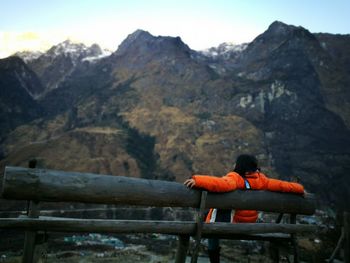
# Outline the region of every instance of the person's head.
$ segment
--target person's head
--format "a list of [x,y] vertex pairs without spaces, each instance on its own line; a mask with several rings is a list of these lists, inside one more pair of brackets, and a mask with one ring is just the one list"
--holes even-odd
[[244,176],[248,173],[252,173],[257,171],[258,169],[258,162],[255,156],[246,154],[242,154],[237,157],[234,169],[235,173],[236,172],[242,176]]

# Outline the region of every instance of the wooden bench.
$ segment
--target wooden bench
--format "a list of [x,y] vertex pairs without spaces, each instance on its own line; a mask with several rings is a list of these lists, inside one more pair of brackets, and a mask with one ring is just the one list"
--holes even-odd
[[[118,176],[67,172],[42,169],[34,169],[18,167],[6,167],[3,176],[2,198],[13,200],[30,200],[30,209],[27,217],[5,218],[0,218],[0,229],[21,229],[25,231],[25,244],[23,256],[23,262],[33,262],[33,255],[36,231],[61,232],[110,233],[156,233],[174,235],[179,237],[178,247],[175,262],[185,262],[191,235],[195,240],[195,247],[192,253],[192,262],[196,262],[201,238],[214,237],[230,239],[264,240],[273,241],[290,241],[294,249],[294,262],[298,262],[298,252],[295,238],[295,234],[315,232],[319,230],[316,225],[296,224],[296,215],[312,215],[315,211],[315,201],[313,195],[309,194],[305,197],[290,194],[262,191],[243,191],[239,190],[223,194],[211,193],[204,191],[189,189],[180,183],[166,181],[141,179]],[[197,208],[196,221],[111,220],[46,217],[40,217],[39,201],[54,202],[71,202],[103,204],[133,205],[151,207],[174,207]],[[202,224],[204,209],[212,207],[227,209],[248,209],[279,213],[280,215],[276,223],[260,223],[242,224],[220,223]],[[290,223],[280,223],[283,214],[290,214]]]

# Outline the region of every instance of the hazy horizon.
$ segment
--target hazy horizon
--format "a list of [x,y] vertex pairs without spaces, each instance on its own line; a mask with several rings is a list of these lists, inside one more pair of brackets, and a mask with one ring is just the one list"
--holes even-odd
[[298,0],[289,3],[275,0],[265,1],[252,0],[246,1],[227,1],[223,0],[191,1],[179,0],[175,1],[145,0],[121,1],[103,0],[99,1],[67,0],[43,2],[38,0],[26,1],[15,0],[2,3],[2,17],[0,25],[0,58],[6,57],[18,51],[28,50],[33,51],[44,51],[57,44],[67,39],[88,45],[95,43],[114,52],[121,42],[130,34],[139,29],[147,31],[153,35],[180,37],[193,50],[203,50],[227,42],[238,44],[250,42],[257,36],[265,31],[272,22],[277,21],[296,26],[301,26],[313,33],[349,34],[350,24],[347,18],[347,14],[350,9],[350,3],[344,0],[330,2],[325,0],[320,1],[310,0],[305,2]]

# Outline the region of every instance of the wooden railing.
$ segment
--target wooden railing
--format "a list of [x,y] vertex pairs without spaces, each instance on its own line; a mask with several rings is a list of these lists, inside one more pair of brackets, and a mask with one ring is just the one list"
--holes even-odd
[[[315,212],[315,203],[314,196],[309,194],[304,197],[292,194],[262,191],[245,191],[239,190],[223,194],[209,193],[204,191],[188,189],[180,183],[156,180],[149,180],[117,176],[81,173],[66,172],[42,169],[33,169],[18,167],[6,167],[3,178],[2,198],[14,200],[30,200],[30,210],[27,217],[11,218],[0,218],[0,228],[7,229],[22,229],[26,231],[23,262],[33,262],[33,255],[36,231],[42,230],[54,232],[131,233],[158,233],[175,235],[179,236],[179,243],[175,262],[185,262],[188,249],[190,236],[195,237],[196,245],[192,255],[192,263],[197,261],[198,248],[201,238],[208,237],[216,237],[234,239],[243,239],[284,240],[291,241],[295,248],[294,261],[298,263],[298,253],[294,234],[313,232],[318,232],[318,226],[310,225],[296,224],[296,214],[311,215]],[[41,201],[58,202],[72,202],[129,205],[156,207],[187,207],[198,208],[198,215],[195,221],[108,220],[96,219],[80,219],[49,217],[41,217],[39,205]],[[239,224],[221,223],[203,224],[203,209],[211,207],[230,209],[251,209],[263,211],[290,214],[290,224],[267,223]]]

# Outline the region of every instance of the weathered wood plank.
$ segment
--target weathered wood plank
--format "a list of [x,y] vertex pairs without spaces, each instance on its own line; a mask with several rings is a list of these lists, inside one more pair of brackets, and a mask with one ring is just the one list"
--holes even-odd
[[208,235],[210,234],[203,235],[203,238],[211,238],[218,237],[221,239],[240,240],[257,240],[266,241],[281,242],[290,241],[290,236],[289,234],[277,233],[271,233],[273,234],[267,233],[269,234],[228,234],[212,235]]
[[[0,218],[0,228],[9,229],[19,229],[42,230],[54,232],[88,232],[111,233],[156,233],[180,235],[190,235],[194,236],[196,232],[196,223],[192,221],[156,221],[134,220],[113,220],[91,219],[61,219],[45,217],[39,217],[39,219],[27,218],[22,217],[20,218]],[[218,235],[237,234],[244,235],[259,234],[280,233],[291,234],[316,232],[321,230],[316,225],[292,224],[257,223],[233,224],[229,223],[217,223],[213,224],[204,224],[202,231],[203,236],[212,235]]]
[[[199,207],[201,195],[200,191],[189,189],[179,183],[166,181],[141,179],[118,176],[102,175],[87,173],[77,173],[40,169],[30,169],[18,167],[6,167],[4,177],[2,193],[2,198],[8,199],[46,201],[116,204],[154,206],[187,207]],[[312,194],[305,197],[292,194],[262,191],[246,191],[238,190],[228,193],[220,194],[212,193],[208,193],[206,208],[214,207],[221,208],[248,209],[255,209],[260,211],[305,214],[313,214],[315,210],[315,200]]]
[[222,235],[229,233],[238,234],[248,234],[250,235],[255,234],[278,233],[294,234],[307,233],[315,233],[323,230],[321,228],[315,225],[297,224],[286,224],[264,223],[244,223],[240,224],[222,223],[218,223],[212,224],[203,224],[203,236],[207,234],[216,233]]

